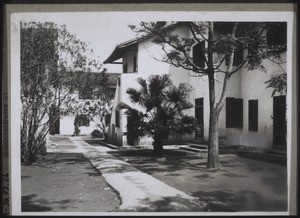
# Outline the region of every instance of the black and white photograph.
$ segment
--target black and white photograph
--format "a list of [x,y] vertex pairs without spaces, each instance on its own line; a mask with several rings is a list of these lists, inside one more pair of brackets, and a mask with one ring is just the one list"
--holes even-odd
[[48,12],[12,13],[10,19],[10,86],[12,134],[11,142],[12,210],[15,215],[104,215],[135,214],[154,215],[165,214],[206,215],[215,214],[222,215],[239,214],[288,215],[290,206],[291,143],[292,71],[292,46],[293,12],[260,12],[142,11],[107,11],[75,12]]

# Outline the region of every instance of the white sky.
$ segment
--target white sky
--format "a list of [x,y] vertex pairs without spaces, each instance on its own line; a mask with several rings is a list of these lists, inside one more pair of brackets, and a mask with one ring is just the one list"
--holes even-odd
[[[261,16],[253,16],[254,14],[250,12],[236,12],[232,13],[224,12],[197,12],[193,11],[187,12],[150,12],[66,12],[20,13],[12,13],[12,24],[19,25],[20,21],[26,22],[33,21],[38,22],[51,21],[58,24],[65,24],[67,29],[72,33],[77,35],[80,40],[91,43],[90,46],[94,51],[95,55],[100,57],[98,58],[102,63],[111,53],[117,44],[124,42],[135,37],[135,33],[128,28],[128,24],[132,24],[136,25],[141,21],[198,21],[202,20],[229,21],[234,21],[238,20],[243,21],[256,20],[260,21],[265,20],[269,21],[274,20],[282,20],[282,18],[286,18],[287,13],[271,12],[257,13]],[[109,72],[121,72],[122,68],[120,65],[112,64],[103,65],[108,69]]]
[[[99,56],[100,61],[103,62],[111,53],[114,49],[116,45],[123,42],[131,39],[135,37],[135,33],[128,28],[128,24],[133,24],[137,25],[139,22],[135,21],[131,21],[127,19],[118,19],[112,14],[108,15],[107,13],[85,12],[78,13],[73,12],[69,13],[64,12],[60,13],[26,13],[18,14],[18,21],[24,21],[47,22],[45,21],[53,22],[60,25],[65,24],[68,31],[74,34],[76,34],[79,39],[85,42],[90,42],[89,48],[92,48],[96,56]],[[103,66],[107,68],[109,72],[121,72],[122,68],[120,65],[112,64],[107,64]]]

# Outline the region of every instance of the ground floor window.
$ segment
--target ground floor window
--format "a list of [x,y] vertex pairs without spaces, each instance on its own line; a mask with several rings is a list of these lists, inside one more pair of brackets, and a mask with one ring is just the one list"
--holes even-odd
[[79,127],[80,126],[88,126],[86,127],[90,126],[90,120],[87,115],[86,115],[80,114],[82,115],[78,115],[76,118],[76,121]]
[[120,114],[118,110],[116,110],[115,113],[115,127],[120,127]]
[[226,128],[243,128],[243,99],[233,98],[226,98]]
[[258,131],[258,100],[249,100],[248,103],[248,114],[249,112],[248,119],[248,124],[249,131]]

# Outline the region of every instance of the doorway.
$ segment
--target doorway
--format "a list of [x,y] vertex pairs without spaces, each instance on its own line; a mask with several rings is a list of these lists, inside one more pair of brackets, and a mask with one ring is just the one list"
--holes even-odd
[[203,102],[203,98],[199,98],[195,99],[195,117],[197,121],[197,123],[200,127],[200,130],[196,131],[195,134],[195,138],[198,139],[203,139],[204,135],[204,112],[203,107],[204,103]]
[[287,131],[286,116],[286,96],[275,96],[277,97],[273,97],[273,146],[276,148],[286,148],[286,143],[287,145],[286,138]]
[[53,135],[56,134],[60,134],[60,121],[59,112],[59,108],[55,106],[53,106],[50,108],[49,119],[50,125],[49,130],[49,134]]

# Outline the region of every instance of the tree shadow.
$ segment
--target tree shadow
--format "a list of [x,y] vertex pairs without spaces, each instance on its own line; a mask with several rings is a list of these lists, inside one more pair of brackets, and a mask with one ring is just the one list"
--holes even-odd
[[67,209],[69,205],[71,205],[74,200],[68,199],[57,201],[49,201],[43,198],[37,198],[35,194],[31,194],[31,195],[22,196],[21,199],[21,210],[24,212],[41,212],[52,211],[54,208],[50,206],[54,204],[60,205],[57,207],[56,205],[55,208],[57,208],[59,208],[61,210]]
[[287,202],[283,200],[273,199],[266,199],[256,192],[250,191],[198,191],[193,193],[193,196],[198,198],[199,200],[207,203],[207,205],[204,209],[205,211],[216,212],[233,212],[254,211],[287,211]]
[[223,173],[222,175],[224,176],[236,178],[244,178],[249,177],[245,175],[241,175],[230,173]]
[[44,158],[46,159],[42,160],[39,160],[36,164],[43,163],[47,165],[54,165],[60,163],[71,164],[86,163],[88,160],[82,155],[84,154],[74,153],[48,153]]
[[[179,150],[165,150],[160,154],[155,154],[152,150],[148,150],[142,149],[144,150],[128,150],[110,151],[109,153],[117,158],[118,158],[133,165],[137,168],[147,173],[151,174],[159,172],[174,173],[181,170],[194,170],[200,172],[212,172],[215,170],[210,170],[206,168],[206,158],[203,156]],[[218,169],[219,171],[223,169]]]
[[32,177],[30,176],[23,176],[22,174],[21,179],[24,179]]
[[144,199],[139,201],[139,207],[135,207],[134,209],[130,209],[127,211],[146,212],[184,212],[203,211],[203,206],[202,204],[178,197],[164,197],[160,199],[155,201],[154,201],[149,198]]

